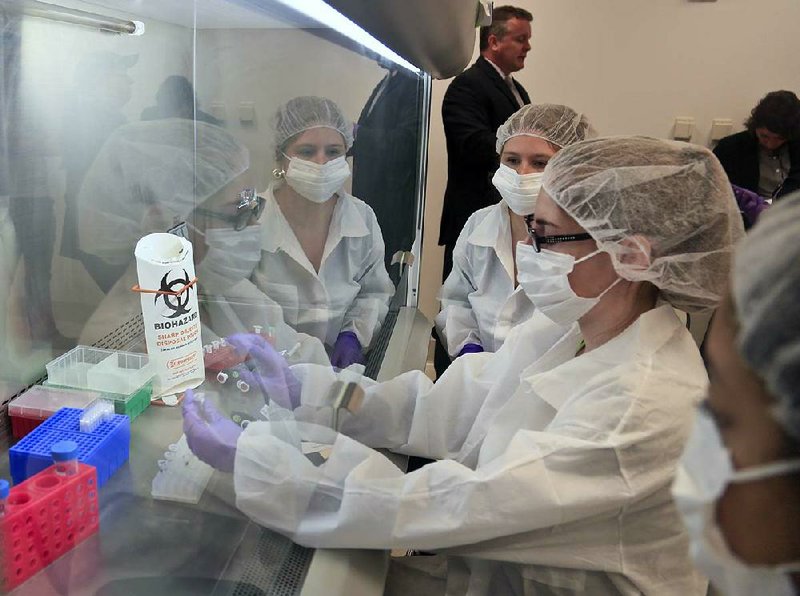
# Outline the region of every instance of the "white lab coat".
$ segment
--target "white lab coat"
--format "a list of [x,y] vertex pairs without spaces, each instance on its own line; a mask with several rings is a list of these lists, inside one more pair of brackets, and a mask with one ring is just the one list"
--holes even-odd
[[480,344],[488,353],[499,350],[512,327],[529,319],[536,310],[520,286],[515,288],[515,271],[510,220],[506,203],[501,201],[472,214],[458,238],[453,254],[453,267],[440,292],[441,310],[435,320],[437,331],[446,343],[448,353],[455,358],[466,343]]
[[[538,313],[514,330],[496,354],[471,354],[458,359],[435,385],[417,370],[383,383],[361,380],[367,392],[361,412],[342,421],[343,435],[310,423],[297,424],[304,439],[333,444],[328,461],[316,468],[295,446],[280,438],[286,429],[268,421],[251,424],[239,439],[234,474],[238,507],[256,521],[286,534],[298,543],[315,547],[366,548],[415,548],[453,555],[453,562],[471,573],[455,593],[476,596],[508,594],[705,594],[705,581],[695,573],[688,556],[688,540],[670,496],[669,486],[690,427],[694,406],[704,393],[707,377],[696,346],[671,307],[664,305],[646,313],[621,334],[596,350],[574,357],[580,336],[577,324],[565,332]],[[293,368],[304,380],[299,418],[323,423],[331,417],[326,390],[337,376],[329,369],[304,364]],[[442,460],[405,475],[369,445]]]
[[331,347],[341,331],[353,331],[364,348],[368,346],[388,311],[388,303],[395,289],[384,266],[384,245],[379,225],[372,209],[362,201],[342,191],[336,205],[330,225],[319,272],[314,269],[274,198],[271,186],[263,195],[267,202],[262,217],[262,259],[252,277],[254,285],[282,307],[284,320],[298,331],[318,338]]

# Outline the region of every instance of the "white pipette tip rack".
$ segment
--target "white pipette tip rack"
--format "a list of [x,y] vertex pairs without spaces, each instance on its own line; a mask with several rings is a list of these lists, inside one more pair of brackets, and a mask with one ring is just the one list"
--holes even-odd
[[154,499],[174,501],[195,504],[199,502],[213,472],[213,468],[201,461],[192,453],[187,444],[184,434],[177,443],[170,445],[168,450],[164,454],[164,459],[158,461],[159,471],[152,481],[151,495]]

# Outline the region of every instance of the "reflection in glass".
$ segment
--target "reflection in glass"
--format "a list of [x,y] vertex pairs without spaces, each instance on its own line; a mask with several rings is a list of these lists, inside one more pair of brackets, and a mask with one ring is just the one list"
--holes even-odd
[[[108,139],[87,174],[78,199],[82,251],[125,271],[89,319],[81,335],[83,343],[92,343],[114,329],[120,323],[121,313],[135,317],[139,308],[139,298],[131,294],[130,288],[137,282],[133,252],[139,239],[149,233],[165,230],[189,217],[198,202],[203,202],[223,191],[249,168],[249,151],[225,129],[211,124],[176,118],[138,122],[122,126]],[[196,260],[202,256],[195,243]]]
[[393,289],[384,265],[384,249],[382,236],[373,212],[366,204],[344,191],[343,186],[350,174],[344,155],[352,144],[352,126],[335,103],[323,97],[297,97],[281,107],[275,117],[275,179],[265,193],[266,204],[263,218],[262,259],[254,275],[254,282],[267,295],[281,305],[286,322],[299,331],[318,338],[331,349],[334,365],[346,365],[362,360],[361,351],[367,347],[385,316]]
[[399,266],[391,266],[392,256],[398,251],[410,251],[414,242],[416,207],[417,170],[420,136],[420,105],[421,79],[388,61],[380,60],[379,65],[388,71],[371,93],[358,119],[353,150],[353,194],[366,202],[374,211],[383,234],[386,249],[384,262],[393,282],[396,286],[400,278]]

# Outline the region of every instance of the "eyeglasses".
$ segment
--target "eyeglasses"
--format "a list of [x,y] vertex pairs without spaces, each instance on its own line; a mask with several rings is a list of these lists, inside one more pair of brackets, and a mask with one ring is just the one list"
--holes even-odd
[[256,195],[256,190],[253,188],[247,188],[238,193],[238,201],[235,214],[226,214],[199,208],[195,210],[196,213],[232,224],[235,231],[240,231],[244,229],[251,220],[258,220],[263,212],[266,201],[261,197]]
[[534,215],[532,214],[525,217],[528,234],[532,241],[532,245],[536,253],[541,252],[542,245],[549,245],[567,242],[591,240],[592,236],[588,233],[583,233],[563,235],[539,236],[536,232],[534,224]]

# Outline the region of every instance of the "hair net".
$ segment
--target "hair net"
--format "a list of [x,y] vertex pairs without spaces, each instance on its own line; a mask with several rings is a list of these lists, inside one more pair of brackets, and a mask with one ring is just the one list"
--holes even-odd
[[125,263],[131,259],[136,242],[144,235],[156,231],[165,231],[176,220],[185,220],[194,208],[221,189],[249,168],[249,151],[225,129],[211,124],[176,118],[127,124],[116,129],[103,146],[85,177],[78,196],[78,212],[81,234],[81,248],[112,263]]
[[309,129],[319,127],[327,127],[335,130],[343,136],[347,151],[353,146],[353,125],[344,115],[336,103],[326,98],[313,96],[301,96],[290,100],[279,108],[274,117],[275,145],[279,151],[283,151],[291,138]]
[[589,122],[585,115],[576,112],[567,106],[556,104],[538,104],[534,105],[526,105],[513,114],[497,129],[497,137],[496,150],[499,155],[505,143],[511,138],[522,135],[541,138],[562,148],[577,142],[596,137],[596,132]]
[[800,244],[797,239],[800,232],[800,192],[782,199],[762,215],[758,222],[736,252],[732,280],[732,293],[739,325],[738,340],[740,353],[749,366],[764,380],[769,393],[777,399],[776,418],[790,435],[800,441],[800,266]]
[[[716,306],[727,284],[732,258],[732,246],[743,233],[742,221],[728,180],[717,158],[706,148],[685,143],[641,137],[615,137],[584,141],[565,148],[556,154],[547,165],[543,180],[544,191],[596,240],[599,248],[610,255],[617,273],[626,280],[649,281],[660,289],[662,297],[676,307],[691,312]],[[649,265],[643,266],[625,258],[627,254],[640,254],[642,250],[649,253]]]

